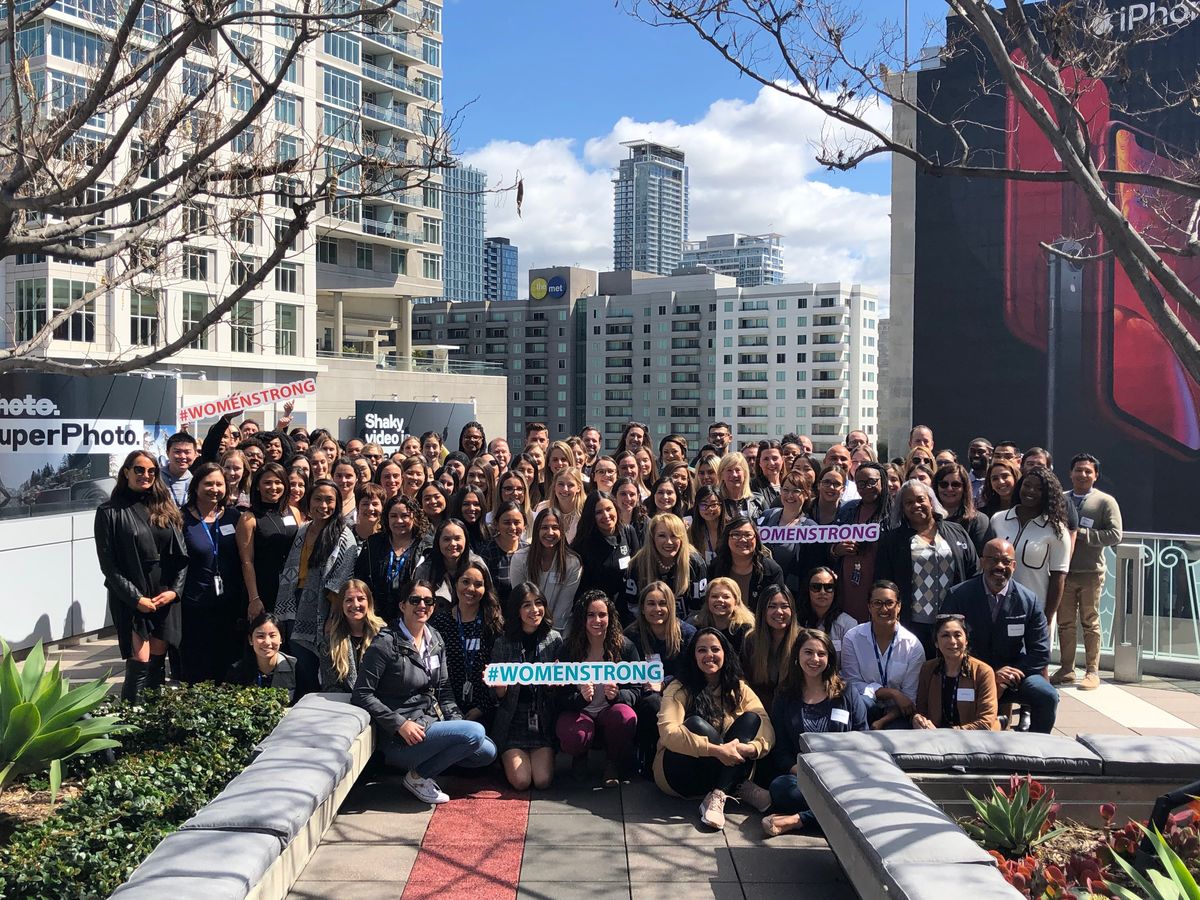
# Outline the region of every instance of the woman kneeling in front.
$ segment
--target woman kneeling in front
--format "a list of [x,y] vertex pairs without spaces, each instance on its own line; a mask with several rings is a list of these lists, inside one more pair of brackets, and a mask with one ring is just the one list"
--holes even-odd
[[993,669],[985,663],[970,657],[964,619],[960,614],[942,614],[935,617],[934,630],[936,657],[923,664],[918,681],[916,712],[912,718],[912,727],[924,729],[947,728],[970,730],[999,730],[996,685]]
[[769,807],[770,795],[750,780],[755,761],[768,753],[774,741],[773,727],[759,699],[745,682],[737,656],[726,637],[714,627],[702,627],[689,644],[680,663],[677,679],[666,688],[659,715],[659,746],[654,765],[655,781],[665,793],[689,797],[704,796],[700,808],[702,824],[719,829],[724,828],[724,806],[728,794],[738,788],[737,797],[763,812]]
[[773,779],[770,788],[771,803],[777,813],[763,818],[763,831],[769,837],[815,824],[815,819],[798,788],[795,760],[799,751],[798,735],[805,733],[860,731],[867,729],[866,707],[860,694],[846,685],[838,674],[838,664],[831,638],[825,632],[815,629],[802,629],[797,636],[794,655],[785,681],[774,701],[772,719],[779,730],[775,756],[785,774]]
[[394,625],[381,631],[364,655],[352,696],[353,702],[370,713],[378,730],[385,763],[407,771],[402,784],[419,799],[430,804],[446,803],[449,799],[432,778],[454,765],[472,768],[488,766],[496,757],[496,748],[479,722],[462,720],[448,677],[445,644],[438,632],[427,624],[435,606],[434,587],[428,580],[413,581],[401,604],[400,616]]

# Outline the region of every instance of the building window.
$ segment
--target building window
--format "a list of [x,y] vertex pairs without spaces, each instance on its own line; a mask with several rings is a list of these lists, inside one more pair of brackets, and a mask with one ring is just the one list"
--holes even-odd
[[402,249],[394,248],[390,250],[390,269],[393,274],[406,274],[406,269],[407,253]]
[[208,281],[210,274],[210,251],[198,248],[188,247],[184,250],[183,266],[185,278],[193,280]]
[[240,300],[233,305],[230,318],[233,352],[248,353],[254,353],[255,310],[255,302],[251,300]]
[[280,262],[275,269],[274,274],[276,291],[291,293],[299,293],[301,286],[301,267],[298,263]]
[[143,292],[134,290],[131,294],[130,315],[130,343],[137,346],[155,346],[158,342],[159,326],[158,293],[149,291]]
[[[182,321],[184,333],[195,327],[209,310],[210,300],[208,295],[188,292],[183,294],[182,315]],[[193,349],[208,350],[208,330],[204,329],[188,346]]]
[[[299,68],[298,66],[299,58],[293,58],[291,64],[287,66],[287,70],[284,76],[284,81],[293,84],[299,84]],[[287,57],[287,50],[281,47],[275,47],[275,66],[276,74],[282,68]]]
[[31,340],[47,322],[47,303],[46,280],[42,278],[16,280],[15,285],[16,315],[16,337],[19,342]]
[[299,97],[279,91],[274,98],[274,115],[275,121],[288,125],[297,125],[298,121]]
[[184,208],[184,229],[191,234],[202,234],[208,232],[211,220],[211,208],[205,204],[189,203]]
[[366,270],[373,270],[374,266],[373,255],[373,245],[356,242],[356,268]]
[[248,281],[253,273],[256,261],[253,258],[234,253],[230,259],[230,281],[236,286],[242,286]]
[[252,85],[248,79],[240,77],[235,77],[231,80],[230,93],[230,101],[233,108],[243,112],[248,111],[254,104],[254,93]]
[[287,136],[281,136],[277,139],[276,146],[276,160],[282,162],[298,158],[299,148],[298,142],[295,137]]
[[275,351],[278,355],[291,356],[297,355],[298,339],[298,323],[299,305],[276,303],[275,308]]
[[255,227],[254,218],[248,214],[239,214],[234,216],[231,223],[233,239],[239,242],[253,244],[255,241]]
[[328,238],[319,238],[317,248],[317,262],[327,264],[338,265],[338,244],[337,240]]
[[[54,329],[54,337],[59,340],[91,342],[95,340],[95,300],[93,299],[71,313],[68,319]],[[56,314],[66,309],[95,289],[95,283],[73,280],[53,279],[53,303],[52,314]]]
[[327,31],[324,37],[324,49],[327,54],[355,65],[360,64],[360,42],[358,38],[338,31]]
[[358,112],[361,107],[361,83],[359,79],[333,68],[325,68],[324,72],[323,97],[324,102]]
[[429,37],[424,37],[422,43],[422,58],[424,62],[431,66],[440,68],[441,48],[441,42]]
[[432,280],[440,280],[442,276],[441,273],[442,269],[440,256],[433,254],[422,253],[422,274],[424,278]]

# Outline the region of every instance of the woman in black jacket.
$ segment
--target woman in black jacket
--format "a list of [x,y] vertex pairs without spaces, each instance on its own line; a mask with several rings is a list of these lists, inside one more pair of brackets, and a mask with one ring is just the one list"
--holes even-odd
[[[598,730],[602,733],[606,754],[604,777],[606,784],[614,785],[632,769],[636,731],[636,715],[634,711],[642,691],[641,685],[595,684],[572,685],[562,690],[560,697],[561,710],[556,723],[556,732],[563,752],[574,758],[577,766],[586,765],[587,754],[594,742]],[[581,596],[564,647],[563,660],[571,662],[607,662],[638,661],[640,657],[633,643],[622,634],[616,607],[602,591],[591,590]]]
[[386,622],[392,624],[399,613],[402,593],[430,546],[429,528],[424,515],[416,501],[398,493],[385,502],[383,516],[384,528],[368,538],[355,562],[354,577],[367,583],[375,600],[377,614]]
[[439,633],[427,624],[435,606],[433,585],[427,581],[412,582],[402,604],[400,617],[393,626],[382,630],[365,653],[351,698],[354,704],[368,710],[374,722],[386,764],[406,771],[402,784],[419,799],[429,804],[447,803],[449,799],[432,778],[454,765],[473,768],[488,766],[496,757],[496,747],[479,722],[466,721],[457,707],[449,679],[445,645]]
[[[946,519],[946,512],[930,486],[916,480],[904,482],[893,508],[893,527],[881,536],[877,553],[875,579],[894,581],[898,585],[901,604],[900,622],[921,640],[927,659],[933,654],[933,623],[946,596],[952,587],[975,576],[978,570],[978,557],[973,542],[964,529]],[[926,574],[920,579],[914,579],[914,567],[920,567]]]
[[728,577],[737,583],[741,591],[742,602],[753,615],[757,610],[758,597],[765,586],[769,584],[784,586],[784,576],[781,568],[773,559],[759,537],[757,529],[750,518],[738,515],[731,519],[726,526],[715,559],[708,566],[707,579],[710,584],[717,577]]
[[969,535],[978,553],[982,553],[990,520],[975,508],[970,477],[965,467],[958,463],[952,463],[941,467],[934,473],[932,486],[939,500],[947,510],[947,520],[961,526]]
[[98,561],[105,580],[109,604],[126,668],[122,698],[136,703],[144,686],[157,687],[163,683],[168,645],[178,646],[181,635],[181,615],[178,600],[183,591],[188,561],[181,530],[183,518],[160,477],[157,462],[144,451],[133,451],[124,459],[111,498],[97,509],[94,528]]
[[279,623],[271,613],[263,612],[251,620],[248,626],[249,651],[243,651],[243,657],[230,668],[224,679],[225,683],[246,686],[283,689],[288,691],[288,706],[294,701],[296,685],[296,659],[282,652],[282,636]]
[[631,570],[630,564],[637,547],[637,537],[632,525],[621,525],[614,495],[601,490],[597,490],[588,495],[581,512],[577,531],[571,547],[581,559],[582,571],[578,590],[579,596],[590,590],[600,590],[610,597],[616,597],[623,589]]
[[[550,786],[554,772],[554,721],[552,711],[552,689],[546,686],[497,686],[492,689],[499,700],[490,733],[499,750],[505,777],[515,789],[523,791],[532,786],[542,790]],[[513,587],[506,609],[504,631],[493,646],[490,659],[491,663],[546,663],[560,659],[563,645],[560,633],[551,626],[545,597],[535,583],[525,582]]]

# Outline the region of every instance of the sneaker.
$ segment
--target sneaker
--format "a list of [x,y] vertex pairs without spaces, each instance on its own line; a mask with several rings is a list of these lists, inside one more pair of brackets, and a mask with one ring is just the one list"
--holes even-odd
[[1100,685],[1100,679],[1097,671],[1093,670],[1088,670],[1078,686],[1078,690],[1096,690]]
[[1074,669],[1069,669],[1061,668],[1050,677],[1050,684],[1057,685],[1073,683],[1076,679],[1076,675]]
[[719,830],[723,830],[725,823],[724,807],[727,797],[725,793],[717,788],[706,795],[700,806],[701,822],[709,827]]
[[417,798],[424,802],[435,805],[447,803],[450,799],[432,779],[419,776],[415,771],[408,771],[402,781],[404,787]]
[[738,791],[738,800],[750,806],[759,812],[764,814],[771,806],[771,797],[769,791],[749,780],[748,780],[743,782]]

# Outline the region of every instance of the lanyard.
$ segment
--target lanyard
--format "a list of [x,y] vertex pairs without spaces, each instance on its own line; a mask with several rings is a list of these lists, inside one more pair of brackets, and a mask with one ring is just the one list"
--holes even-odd
[[[472,641],[476,643],[474,649],[468,649],[468,645],[460,613],[456,608],[455,615],[461,645],[463,649],[466,674],[467,679],[470,680],[474,671],[475,660],[478,656],[480,638],[473,638]],[[475,621],[479,622],[478,613]]]
[[881,685],[886,686],[888,682],[888,671],[890,667],[890,660],[896,644],[896,639],[894,636],[885,655],[881,655],[877,641],[872,633],[872,642],[879,673]]
[[414,541],[405,550],[398,558],[393,549],[389,549],[389,558],[387,568],[387,582],[390,588],[397,589],[399,585],[396,582],[403,567],[405,561],[409,553],[415,545]]
[[214,522],[211,529],[208,524],[201,518],[201,524],[211,544],[213,553],[213,563],[215,569],[217,567],[219,555],[219,542],[215,534],[220,529],[220,516]]

